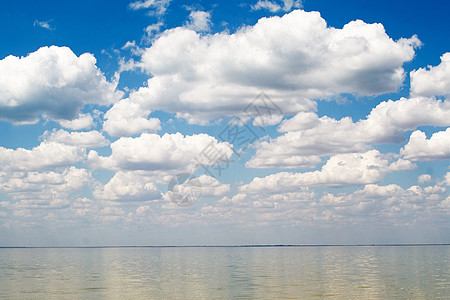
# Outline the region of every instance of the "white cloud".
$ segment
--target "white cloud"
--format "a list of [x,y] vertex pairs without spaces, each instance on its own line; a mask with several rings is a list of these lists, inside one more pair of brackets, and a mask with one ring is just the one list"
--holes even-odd
[[363,95],[372,95],[395,91],[402,83],[404,78],[403,63],[409,61],[414,57],[415,49],[420,43],[416,37],[394,41],[385,33],[384,27],[380,24],[367,24],[362,21],[352,21],[340,29],[328,27],[318,12],[306,12],[298,10],[280,17],[261,18],[256,25],[242,28],[234,34],[222,33],[211,35],[202,35],[185,28],[170,29],[161,34],[144,53],[140,65],[146,72],[152,75],[146,87],[142,87],[130,95],[130,101],[140,103],[142,107],[154,110],[159,109],[174,113],[179,117],[187,119],[192,123],[201,123],[224,116],[242,115],[242,109],[264,90],[285,114],[293,114],[311,107],[309,98],[325,98],[341,93],[353,93]]
[[419,221],[421,219],[436,219],[439,215],[439,210],[445,189],[438,186],[430,186],[423,189],[418,186],[413,186],[407,189],[404,189],[397,185],[393,184],[385,186],[381,186],[374,184],[368,184],[363,189],[347,194],[335,195],[327,193],[320,199],[320,204],[325,208],[332,212],[332,218],[352,222],[370,221],[371,219],[377,222],[393,223],[402,226]]
[[0,167],[2,170],[21,171],[44,170],[52,169],[58,167],[62,167],[71,165],[84,159],[86,154],[85,150],[79,147],[53,142],[44,142],[30,150],[21,148],[15,149],[8,149],[0,146]]
[[53,130],[52,132],[46,131],[41,138],[45,140],[41,144],[31,149],[18,148],[16,149],[8,149],[0,146],[0,170],[10,171],[39,171],[71,166],[76,163],[82,161],[86,158],[86,148],[92,148],[103,147],[109,145],[109,141],[100,133],[96,131],[84,132],[68,132],[64,130]]
[[192,30],[199,32],[204,31],[208,31],[210,30],[211,20],[211,15],[209,12],[201,11],[191,11],[189,15],[189,20],[186,24],[185,27]]
[[254,5],[252,5],[252,9],[255,10],[266,9],[270,11],[271,12],[277,12],[281,10],[282,8],[279,4],[271,1],[265,0],[260,0]]
[[439,207],[443,209],[445,211],[450,212],[450,196],[448,197],[443,201],[439,204]]
[[[156,38],[158,33],[160,32],[161,28],[164,24],[161,22],[157,22],[157,23],[147,26],[144,30],[144,34],[142,38],[142,40],[146,43],[150,43]],[[136,55],[141,54],[142,49],[139,48],[139,52],[136,51],[135,53]]]
[[88,129],[92,128],[95,124],[92,115],[88,114],[82,114],[80,113],[76,119],[70,120],[61,120],[57,122],[62,126],[62,127],[73,130],[77,130]]
[[107,157],[99,156],[96,151],[91,151],[88,156],[88,160],[94,168],[100,168],[116,170],[133,170],[156,171],[185,172],[193,172],[199,163],[206,165],[213,165],[217,161],[209,161],[207,157],[201,154],[203,150],[211,148],[224,155],[229,158],[232,154],[231,146],[227,143],[219,143],[215,138],[205,134],[200,134],[189,136],[184,136],[180,133],[159,135],[145,133],[140,136],[135,138],[121,138],[111,144],[112,154]]
[[125,217],[126,213],[123,208],[117,207],[106,207],[102,208],[97,212],[95,217],[101,221],[102,222],[116,222],[123,219]]
[[32,207],[39,208],[56,207],[67,206],[72,194],[78,191],[91,183],[92,179],[90,172],[85,169],[79,169],[72,166],[61,171],[57,172],[50,171],[12,172],[0,172],[0,191],[4,191],[19,203],[14,204],[18,208],[28,208]]
[[277,12],[281,10],[285,11],[289,11],[293,8],[301,8],[302,6],[302,1],[298,0],[291,0],[275,1],[263,0],[259,0],[256,4],[251,6],[253,10],[259,10],[264,9],[268,10],[273,13]]
[[313,168],[322,161],[319,155],[293,155],[289,150],[291,149],[286,148],[287,152],[279,143],[275,146],[272,144],[264,144],[267,142],[263,142],[261,148],[257,150],[256,154],[250,161],[246,162],[245,166],[249,168]]
[[241,186],[241,191],[248,193],[257,193],[263,191],[288,191],[303,186],[346,186],[366,184],[379,182],[387,173],[394,171],[410,169],[414,167],[410,162],[403,160],[399,160],[392,162],[389,161],[389,157],[376,150],[371,150],[364,153],[357,153],[339,154],[331,157],[321,169],[315,171],[302,173],[282,172],[270,175],[263,178],[256,177],[247,185]]
[[147,9],[154,9],[154,12],[158,15],[163,15],[166,11],[170,4],[171,0],[142,0],[140,1],[130,2],[129,6],[132,10]]
[[450,52],[441,55],[441,62],[437,67],[430,66],[427,68],[421,68],[417,70],[410,72],[411,82],[411,94],[415,95],[430,96],[450,96]]
[[411,134],[409,142],[399,152],[407,159],[415,161],[443,160],[450,158],[450,128],[448,128],[444,131],[436,132],[432,134],[431,138],[428,140],[424,132],[419,130],[415,131]]
[[218,224],[223,223],[242,224],[246,226],[276,224],[306,224],[315,219],[319,211],[317,206],[315,193],[304,187],[299,187],[296,192],[283,191],[275,194],[251,194],[239,193],[231,197],[225,197],[213,204],[208,203],[201,208],[201,216],[203,220],[207,220],[209,224]]
[[264,141],[256,145],[257,150],[255,156],[245,165],[255,168],[279,167],[292,168],[312,167],[320,161],[320,156],[333,155],[338,153],[359,152],[369,149],[371,143],[377,144],[399,142],[404,140],[403,132],[413,130],[420,126],[450,126],[450,102],[427,98],[418,97],[409,99],[403,98],[397,101],[388,100],[377,105],[366,118],[354,123],[350,116],[337,120],[326,116],[319,118],[317,114],[310,112],[301,112],[292,118],[284,121],[279,127],[279,132],[286,132],[282,136]]
[[230,191],[230,184],[223,184],[215,178],[204,174],[200,176],[199,175],[198,179],[201,185],[202,192],[202,196],[206,197],[210,196],[215,197],[222,196],[226,194]]
[[118,171],[107,184],[98,186],[94,189],[93,193],[96,198],[107,200],[130,201],[144,201],[160,199],[161,197],[161,193],[155,185],[153,177],[142,174],[138,172],[126,172]]
[[121,98],[122,92],[116,91],[116,84],[108,82],[96,66],[96,60],[92,54],[86,53],[78,57],[67,47],[50,46],[52,47],[43,47],[25,57],[8,56],[0,61],[0,120],[10,121],[14,123],[33,123],[38,121],[41,114],[46,118],[60,120],[72,120],[78,117],[80,109],[86,104],[108,105],[117,101]]
[[104,116],[105,120],[103,124],[103,130],[112,136],[126,136],[138,134],[145,132],[155,132],[161,129],[160,120],[157,118],[147,118],[151,113],[151,111],[147,109],[143,109],[138,103],[132,102],[128,99],[124,99],[115,104]]
[[[163,205],[163,208],[175,209],[178,207],[174,204],[176,203],[181,206],[191,206],[183,204],[192,204],[206,197],[211,197],[216,198],[222,196],[230,192],[230,184],[223,184],[215,178],[204,174],[200,176],[190,179],[190,177],[186,178],[184,182],[177,181],[177,184],[173,185],[163,196],[163,198],[167,203]],[[183,177],[176,177],[179,180]]]
[[84,217],[96,211],[98,207],[94,201],[85,197],[81,198],[78,198],[74,200],[71,204],[71,208],[74,212],[77,217]]
[[58,130],[54,129],[53,131],[47,131],[43,134],[42,138],[47,142],[53,142],[66,145],[73,146],[77,146],[83,148],[94,148],[108,146],[110,142],[98,131],[80,132],[68,132],[64,130]]
[[450,172],[448,172],[445,177],[444,184],[447,184],[445,185],[450,186]]
[[427,183],[431,182],[432,178],[431,179],[431,175],[427,174],[423,174],[418,177],[418,182],[424,184],[422,183]]
[[131,49],[135,48],[136,46],[136,42],[134,41],[127,41],[124,46],[121,47],[122,50]]
[[45,21],[41,21],[35,20],[33,24],[36,28],[36,26],[42,28],[49,30],[54,30],[54,28],[50,25],[52,24],[50,24],[52,20]]
[[139,216],[143,216],[147,215],[150,210],[151,212],[151,210],[150,206],[146,205],[142,205],[144,206],[139,206],[136,210],[136,215]]

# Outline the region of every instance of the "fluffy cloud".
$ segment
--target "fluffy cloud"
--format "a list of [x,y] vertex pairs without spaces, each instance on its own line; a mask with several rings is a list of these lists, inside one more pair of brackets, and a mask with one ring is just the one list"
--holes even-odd
[[261,0],[258,0],[257,4],[251,6],[253,10],[267,9],[268,10],[273,13],[277,12],[281,10],[285,11],[289,11],[293,8],[301,8],[302,6],[302,1],[298,0],[294,1],[295,0],[288,0],[278,1],[283,3],[277,3],[277,1]]
[[78,198],[74,200],[71,204],[71,208],[77,217],[84,217],[93,212],[97,210],[97,207],[96,203],[92,200],[84,197],[82,198]]
[[[189,136],[184,136],[180,133],[159,135],[145,133],[140,136],[135,138],[121,138],[111,144],[112,154],[107,157],[99,156],[97,152],[91,151],[88,156],[88,160],[94,168],[100,168],[116,170],[168,171],[175,172],[193,172],[196,168],[198,164],[211,165],[215,164],[218,160],[210,160],[210,154],[218,153],[229,158],[232,154],[231,144],[225,143],[219,143],[215,138],[205,134],[201,134]],[[202,155],[204,153],[209,155]]]
[[185,27],[192,30],[199,32],[204,31],[208,31],[210,30],[211,20],[211,15],[209,12],[201,11],[191,11],[189,15],[189,20],[186,24]]
[[44,170],[52,169],[58,167],[62,167],[71,165],[84,159],[86,154],[85,150],[79,147],[62,144],[55,142],[44,142],[30,150],[21,148],[15,149],[9,149],[0,147],[0,168],[4,170],[8,170],[12,171],[16,170],[21,171]]
[[211,35],[201,35],[184,27],[164,31],[143,54],[140,66],[152,76],[147,85],[130,95],[130,100],[139,104],[145,108],[155,110],[159,109],[175,113],[180,117],[195,123],[203,123],[221,116],[242,114],[242,110],[263,89],[285,113],[290,114],[305,110],[306,103],[312,98],[322,98],[341,93],[354,93],[364,95],[372,95],[395,91],[404,80],[403,63],[411,60],[415,53],[414,48],[420,43],[416,37],[394,41],[386,34],[382,24],[367,24],[360,20],[351,22],[340,29],[328,27],[318,12],[306,12],[298,10],[280,17],[261,18],[256,25],[242,28],[234,34],[222,33]]
[[306,187],[298,187],[296,192],[280,189],[271,193],[247,193],[241,192],[231,197],[224,197],[213,205],[206,205],[201,208],[201,217],[215,223],[229,223],[251,225],[281,224],[322,226],[326,224],[341,224],[350,223],[362,225],[367,222],[373,229],[373,222],[403,226],[422,221],[434,221],[438,218],[445,222],[448,218],[449,198],[445,199],[445,188],[438,186],[430,186],[423,188],[414,185],[406,189],[394,184],[382,186],[374,184],[367,184],[362,189],[349,193],[332,194],[327,192],[320,195],[313,192]]
[[239,193],[231,197],[224,197],[213,205],[207,204],[201,208],[201,217],[208,220],[208,223],[222,223],[245,224],[245,226],[274,224],[274,221],[277,225],[284,224],[303,224],[308,223],[316,219],[319,212],[316,202],[316,194],[305,187],[299,187],[296,192],[288,192],[286,191],[273,194],[253,194]]
[[8,56],[0,61],[0,119],[17,123],[36,123],[41,115],[47,118],[59,120],[71,120],[76,119],[81,108],[86,104],[108,105],[117,101],[121,98],[123,93],[116,91],[116,84],[108,82],[96,66],[96,60],[92,54],[86,53],[78,57],[67,47],[50,46],[52,47],[43,47],[25,57]]
[[217,199],[217,197],[223,196],[230,191],[230,185],[222,183],[213,177],[204,174],[200,176],[192,178],[187,176],[186,177],[180,176],[177,177],[177,184],[170,185],[168,191],[163,196],[164,200],[168,202],[162,206],[166,209],[177,209],[179,206],[184,207],[193,205],[202,198],[209,197]]
[[29,171],[50,170],[56,168],[69,166],[86,159],[86,148],[92,148],[103,147],[109,145],[109,141],[100,133],[96,131],[84,132],[69,132],[62,130],[54,131],[50,132],[46,131],[42,137],[44,140],[41,144],[31,149],[17,148],[19,149],[8,149],[0,146],[0,170],[11,171]]
[[60,172],[46,171],[16,172],[0,172],[0,191],[4,191],[15,200],[19,201],[16,205],[22,207],[36,207],[44,208],[51,206],[62,204],[67,205],[71,194],[74,192],[79,191],[82,187],[91,183],[92,179],[90,172],[85,169],[80,169],[73,167],[69,167]]
[[139,1],[131,2],[129,6],[132,10],[149,9],[154,9],[154,11],[157,15],[161,15],[165,13],[167,9],[170,4],[171,0],[143,0]]
[[432,178],[431,179],[431,175],[427,174],[423,174],[418,177],[418,182],[424,184],[422,183],[427,183],[431,182]]
[[339,225],[350,224],[369,225],[372,229],[374,222],[399,226],[405,226],[424,221],[434,221],[438,218],[445,222],[448,218],[449,198],[445,199],[446,195],[446,189],[440,186],[428,186],[424,188],[415,185],[405,189],[395,184],[382,186],[375,184],[367,184],[363,188],[350,193],[333,194],[326,192],[322,194],[317,194],[304,186],[297,186],[296,191],[288,190],[284,188],[273,190],[269,193],[261,193],[262,190],[245,192],[241,189],[239,193],[230,197],[224,197],[214,203],[204,203],[200,211],[194,215],[165,210],[160,216],[156,216],[162,223],[171,224],[181,224],[192,223],[197,220],[209,224],[221,224],[225,223],[240,224],[247,226],[260,226],[278,224],[291,225],[304,225],[323,226],[328,224]]
[[282,167],[289,168],[312,167],[320,161],[320,156],[329,155],[340,153],[359,152],[367,150],[373,143],[378,144],[404,141],[403,132],[413,130],[420,126],[450,126],[450,100],[443,101],[430,98],[417,97],[409,99],[403,98],[397,101],[388,100],[376,106],[365,119],[354,123],[349,116],[338,120],[325,116],[320,118],[313,112],[301,112],[292,118],[284,121],[279,127],[279,132],[286,132],[282,136],[257,144],[257,150],[255,156],[245,165],[255,168],[265,168]]
[[450,128],[447,128],[446,131],[437,132],[433,133],[430,139],[428,140],[424,132],[419,130],[415,131],[411,134],[409,142],[401,149],[400,153],[407,159],[415,161],[440,160],[450,159]]
[[450,51],[441,56],[441,63],[436,67],[431,66],[410,72],[411,82],[411,92],[413,95],[434,96],[450,96]]
[[444,183],[448,186],[450,186],[450,172],[448,172],[445,177]]
[[91,114],[82,114],[80,113],[76,119],[70,120],[61,120],[57,122],[63,127],[72,130],[76,130],[89,129],[93,127],[95,125],[94,120]]
[[320,200],[321,206],[331,212],[331,216],[337,220],[345,220],[351,222],[369,221],[372,217],[379,222],[382,217],[386,221],[383,222],[395,223],[399,225],[409,225],[404,222],[416,222],[422,219],[435,219],[439,214],[437,209],[442,202],[445,189],[439,186],[431,186],[424,188],[417,186],[413,186],[407,189],[404,189],[397,185],[393,184],[385,186],[381,186],[374,184],[368,184],[363,189],[347,194],[335,195],[327,193],[322,196]]
[[77,146],[83,148],[96,148],[101,147],[108,146],[110,142],[98,131],[80,132],[68,132],[64,130],[55,130],[51,131],[52,132],[46,131],[42,137],[47,142],[53,142],[71,146]]
[[[201,187],[201,197],[217,197],[222,196],[226,194],[230,191],[230,184],[223,184],[215,178],[204,174],[196,178],[190,180],[198,180],[199,185],[197,186]],[[184,193],[186,194],[191,192],[188,190],[190,187],[190,182],[188,181],[181,185],[177,185],[178,192],[182,194]]]
[[160,120],[156,118],[148,118],[151,112],[150,110],[144,109],[137,103],[129,101],[128,99],[124,99],[115,104],[104,116],[105,120],[102,129],[112,136],[126,136],[138,134],[145,132],[154,132],[161,129]]
[[263,178],[256,177],[247,185],[241,186],[241,191],[249,193],[257,193],[263,191],[271,191],[290,190],[295,189],[301,186],[339,186],[358,185],[378,182],[389,172],[401,170],[407,170],[414,167],[409,161],[401,160],[390,162],[387,157],[376,150],[371,150],[364,153],[359,153],[339,154],[331,157],[321,169],[315,171],[302,173],[282,172],[270,175]]
[[118,171],[107,184],[97,186],[93,193],[96,198],[107,200],[134,201],[145,201],[159,199],[161,198],[161,193],[153,182],[155,180],[150,176],[145,176],[144,174],[137,172],[124,172]]

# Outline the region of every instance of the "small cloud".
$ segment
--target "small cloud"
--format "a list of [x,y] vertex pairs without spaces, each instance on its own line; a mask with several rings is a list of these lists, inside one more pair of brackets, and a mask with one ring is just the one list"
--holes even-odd
[[253,11],[254,10],[259,10],[264,9],[268,10],[273,13],[277,12],[281,10],[285,11],[289,11],[294,8],[302,8],[303,6],[302,1],[300,0],[284,0],[280,2],[280,1],[259,0],[256,4],[251,6]]
[[208,31],[210,30],[211,20],[211,15],[209,12],[201,11],[191,11],[189,15],[189,21],[185,24],[186,28],[188,28],[198,32],[201,31]]
[[52,24],[49,24],[53,21],[52,20],[44,21],[35,20],[34,22],[34,26],[37,27],[43,28],[49,30],[54,30],[55,28],[50,25]]
[[142,42],[149,44],[153,41],[153,39],[157,37],[161,30],[161,28],[164,24],[162,22],[158,22],[158,23],[147,26],[144,30],[144,34],[142,38]]
[[127,41],[125,45],[121,47],[122,50],[136,47],[136,45],[135,41],[129,42],[131,41]]
[[420,184],[431,182],[432,178],[431,179],[431,175],[427,174],[423,174],[421,175],[420,175],[418,179],[419,183],[422,183]]
[[129,8],[133,10],[148,9],[154,9],[154,14],[161,15],[165,14],[165,13],[167,9],[170,4],[171,0],[140,0],[142,1],[137,1],[129,3]]

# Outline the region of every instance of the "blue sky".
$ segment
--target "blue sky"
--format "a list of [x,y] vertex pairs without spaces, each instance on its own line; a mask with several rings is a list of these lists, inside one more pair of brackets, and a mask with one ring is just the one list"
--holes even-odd
[[[450,184],[450,54],[448,1],[419,2],[286,0],[222,1],[191,2],[171,0],[57,2],[49,1],[7,1],[0,11],[0,197],[0,246],[176,245],[411,243],[449,243]],[[202,196],[191,194],[197,186]]]

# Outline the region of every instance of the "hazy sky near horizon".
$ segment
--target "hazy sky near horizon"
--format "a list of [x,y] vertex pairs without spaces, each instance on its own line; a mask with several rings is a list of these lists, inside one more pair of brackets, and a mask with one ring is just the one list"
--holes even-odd
[[[279,244],[450,243],[450,100],[450,38],[449,1],[342,1],[320,0],[186,1],[169,0],[107,1],[17,1],[4,1],[0,10],[0,239],[0,246],[188,245]],[[180,192],[197,201],[191,206],[178,205]],[[179,185],[184,179],[181,174],[192,175],[190,183]]]

